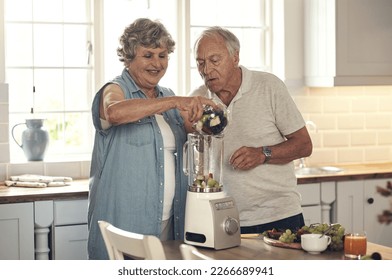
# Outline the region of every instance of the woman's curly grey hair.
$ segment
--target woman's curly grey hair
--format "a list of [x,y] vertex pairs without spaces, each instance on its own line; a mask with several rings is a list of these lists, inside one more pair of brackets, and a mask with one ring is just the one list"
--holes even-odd
[[157,20],[153,21],[147,18],[139,18],[131,24],[125,28],[124,32],[119,40],[120,45],[117,49],[117,55],[119,56],[119,60],[126,66],[135,58],[136,54],[136,49],[140,46],[148,48],[153,48],[166,47],[169,54],[173,52],[175,48],[175,42],[172,38],[170,34],[162,23]]

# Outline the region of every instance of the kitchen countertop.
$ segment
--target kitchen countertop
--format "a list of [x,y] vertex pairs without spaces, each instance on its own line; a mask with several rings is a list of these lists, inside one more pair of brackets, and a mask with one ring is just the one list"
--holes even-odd
[[0,183],[0,204],[9,203],[13,203],[28,202],[44,200],[65,199],[72,199],[87,198],[89,191],[88,180],[76,180],[71,182],[69,186],[55,187],[34,188],[20,187],[8,187]]
[[[276,247],[267,244],[263,241],[261,235],[260,237],[246,238],[242,238],[240,246],[221,250],[216,250],[209,248],[196,247],[200,252],[212,258],[219,260],[297,260],[346,260],[342,251],[325,251],[320,254],[313,255],[306,252],[301,249],[292,249]],[[183,242],[179,240],[173,241],[162,241],[167,260],[178,260],[182,259],[179,247]],[[367,254],[370,255],[375,252],[377,252],[381,254],[383,260],[392,260],[392,248],[368,242],[367,247]]]
[[[64,199],[87,198],[89,190],[88,185],[88,179],[84,180],[74,180],[69,186],[59,187],[34,188],[16,187],[8,187],[0,182],[0,204],[9,203],[29,202],[41,200]],[[392,178],[392,163],[384,163],[382,164],[367,164],[345,165],[332,165],[343,169],[343,171],[336,173],[328,173],[316,175],[297,175],[299,185],[300,184],[314,183],[332,181],[339,181],[358,180],[382,178]]]
[[[297,175],[298,183],[299,184],[316,183],[320,182],[337,181],[362,180],[367,179],[392,178],[392,163],[382,163],[378,164],[368,164],[342,165],[344,164],[337,165],[333,165],[334,167],[338,167],[344,170],[336,173],[327,173],[315,175]],[[313,167],[318,167],[316,166],[310,166]]]

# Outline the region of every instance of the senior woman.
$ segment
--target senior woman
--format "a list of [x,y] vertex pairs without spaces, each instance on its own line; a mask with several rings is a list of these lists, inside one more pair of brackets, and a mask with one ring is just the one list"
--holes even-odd
[[187,181],[182,171],[182,147],[186,139],[186,128],[190,128],[192,123],[201,117],[204,105],[214,105],[210,99],[198,97],[185,97],[175,96],[172,90],[159,86],[159,82],[166,72],[170,53],[174,51],[175,42],[164,26],[158,21],[141,18],[126,27],[120,39],[120,47],[116,50],[120,60],[125,66],[123,73],[104,85],[97,93],[93,101],[92,110],[93,121],[96,131],[91,163],[88,220],[89,229],[88,246],[89,259],[107,259],[108,257],[98,224],[98,220],[105,220],[122,229],[138,233],[158,236],[162,240],[179,239],[183,238],[184,214]]

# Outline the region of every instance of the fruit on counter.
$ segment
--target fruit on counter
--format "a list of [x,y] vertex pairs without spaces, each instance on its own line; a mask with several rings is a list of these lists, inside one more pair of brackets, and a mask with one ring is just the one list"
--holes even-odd
[[217,135],[222,133],[228,122],[227,119],[227,115],[225,111],[224,110],[216,109],[215,110],[211,107],[210,106],[206,106],[204,110],[203,114],[200,120],[194,124],[194,128],[200,133],[205,133],[211,135]]
[[213,176],[210,172],[208,176],[199,175],[197,176],[195,181],[194,182],[194,186],[204,188],[211,188],[215,187],[216,188],[220,187],[219,182],[213,178]]
[[382,260],[381,254],[377,252],[375,252],[370,255],[366,255],[360,258],[362,260]]
[[311,224],[310,226],[306,226],[302,227],[303,230],[308,233],[322,233],[326,232],[326,235],[329,235],[331,238],[331,244],[327,247],[331,250],[334,251],[338,251],[343,250],[343,239],[345,232],[345,228],[343,227],[339,224],[332,224],[330,225],[326,223],[322,223],[318,224]]
[[292,242],[300,243],[302,234],[312,233],[319,234],[325,233],[327,235],[331,237],[331,244],[327,247],[333,251],[338,251],[343,250],[343,237],[346,229],[339,224],[335,224],[319,223],[317,224],[312,224],[308,226],[303,226],[300,230],[293,231],[289,229],[283,230],[278,230],[274,229],[263,232],[262,235],[286,243],[294,243]]
[[297,238],[297,237],[296,233],[291,233],[293,232],[289,229],[286,229],[281,235],[279,238],[279,241],[286,243],[293,243]]

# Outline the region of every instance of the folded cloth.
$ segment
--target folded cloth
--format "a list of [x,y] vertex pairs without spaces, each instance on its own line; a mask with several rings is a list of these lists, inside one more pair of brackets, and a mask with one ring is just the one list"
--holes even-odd
[[24,175],[15,176],[11,176],[11,180],[6,180],[5,183],[7,186],[20,187],[30,187],[34,188],[51,187],[65,186],[72,182],[72,178],[70,177],[48,176],[28,174],[24,174]]
[[71,182],[73,178],[69,177],[49,176],[38,175],[30,174],[25,174],[23,175],[15,176],[11,176],[11,180],[13,181],[30,182],[41,182],[45,183],[54,182]]
[[40,188],[46,187],[49,186],[45,183],[35,182],[26,182],[12,181],[6,180],[5,182],[6,186],[11,187],[23,187]]

